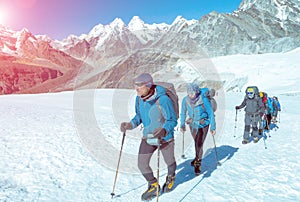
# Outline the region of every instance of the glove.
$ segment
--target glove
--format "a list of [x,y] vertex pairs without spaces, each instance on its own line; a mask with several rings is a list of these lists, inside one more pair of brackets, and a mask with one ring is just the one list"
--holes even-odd
[[212,130],[210,131],[213,136],[216,134],[216,130]]
[[131,130],[132,128],[132,126],[130,122],[122,122],[120,128],[121,132],[123,132],[123,133],[127,130]]
[[158,128],[154,130],[153,135],[155,138],[161,139],[161,138],[166,136],[167,132],[164,128]]
[[241,108],[238,106],[235,107],[236,111],[237,110]]
[[193,118],[189,118],[186,120],[186,124],[191,124],[193,120],[191,119]]
[[183,125],[180,129],[180,130],[183,134],[186,130],[186,127],[184,126]]
[[204,118],[199,121],[201,125],[204,125],[205,123],[206,118]]

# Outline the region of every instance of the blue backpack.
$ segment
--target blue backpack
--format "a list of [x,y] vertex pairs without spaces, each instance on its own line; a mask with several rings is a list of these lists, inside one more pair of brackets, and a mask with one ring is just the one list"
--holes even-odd
[[269,97],[268,98],[268,102],[267,100],[268,106],[268,111],[269,113],[273,113],[274,109],[273,104],[273,99]]
[[281,106],[279,102],[277,97],[274,96],[273,99],[273,101],[279,111],[281,111]]
[[[215,93],[215,89],[203,88],[201,88],[201,93],[202,97],[207,97],[211,104],[213,111],[214,113],[217,109],[217,103],[215,99],[214,100]],[[204,104],[203,107],[204,109]]]

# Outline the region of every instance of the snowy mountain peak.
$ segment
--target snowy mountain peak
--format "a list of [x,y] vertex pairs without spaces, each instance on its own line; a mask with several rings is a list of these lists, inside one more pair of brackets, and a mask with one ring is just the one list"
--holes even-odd
[[197,23],[197,21],[195,20],[187,20],[181,16],[178,16],[173,22],[171,25],[171,27],[172,31],[176,32],[180,32],[182,29],[186,28],[190,25],[195,24],[193,23]]
[[141,20],[138,16],[134,16],[131,20],[128,25],[128,29],[132,31],[134,31],[143,29],[148,28],[145,25],[144,21]]
[[183,23],[187,22],[187,20],[181,16],[177,16],[175,20],[173,21],[172,25],[179,24],[179,23]]
[[36,38],[31,32],[30,33],[28,29],[24,28],[20,31],[18,32],[16,32],[17,41],[18,40],[20,42],[25,41],[30,38],[32,38],[36,40]]
[[257,0],[243,0],[240,5],[239,8],[239,9],[243,11],[247,10],[253,6],[253,4],[255,4]]
[[198,22],[198,20],[192,19],[193,20],[188,20],[182,17],[183,16],[178,16],[173,22],[171,25],[171,27],[177,27],[177,31],[179,31],[183,28],[189,26]]
[[124,22],[123,22],[121,18],[115,18],[113,22],[109,24],[111,28],[117,28],[121,29],[125,27],[126,26]]
[[97,36],[104,31],[104,25],[100,24],[99,24],[94,27],[92,29],[89,33],[88,36],[94,37]]
[[27,28],[23,28],[20,32],[21,33],[29,33],[30,32]]
[[133,16],[131,20],[128,25],[131,24],[144,24],[144,21],[142,20],[141,19],[139,16]]

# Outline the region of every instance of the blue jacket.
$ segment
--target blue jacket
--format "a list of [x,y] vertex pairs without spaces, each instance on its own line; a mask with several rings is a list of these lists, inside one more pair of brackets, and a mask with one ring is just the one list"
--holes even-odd
[[[193,120],[191,124],[191,127],[196,129],[205,127],[210,124],[210,130],[214,130],[216,129],[216,125],[214,113],[210,103],[207,97],[205,97],[200,94],[199,96],[200,96],[199,100],[195,103],[195,105],[190,104],[188,97],[189,96],[185,96],[182,101],[181,111],[180,116],[180,127],[184,127],[185,125],[186,117],[186,113]],[[205,120],[204,124],[200,124],[200,120],[204,118]]]
[[138,96],[136,97],[135,104],[135,114],[134,118],[130,121],[134,129],[142,123],[144,127],[143,134],[144,137],[147,137],[148,134],[153,134],[154,130],[160,127],[164,128],[167,132],[167,135],[162,139],[165,141],[169,141],[174,138],[174,129],[177,124],[177,119],[175,111],[171,99],[167,96],[164,88],[160,86],[156,86],[154,95],[152,97],[145,101]]
[[276,101],[277,103],[278,110],[281,111],[281,106],[279,101]]
[[268,107],[267,114],[273,114],[274,110],[274,106],[272,98],[268,97],[267,99]]

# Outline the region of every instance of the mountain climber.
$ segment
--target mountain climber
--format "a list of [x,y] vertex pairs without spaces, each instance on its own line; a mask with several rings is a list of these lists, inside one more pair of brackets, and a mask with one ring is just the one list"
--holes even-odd
[[120,127],[122,132],[136,128],[141,124],[143,124],[143,137],[140,144],[138,155],[138,167],[144,177],[148,183],[148,188],[142,195],[142,200],[148,200],[156,196],[157,190],[160,190],[159,182],[154,176],[152,168],[150,166],[150,160],[155,150],[159,148],[162,153],[164,160],[167,165],[168,171],[166,181],[163,186],[163,192],[168,192],[172,190],[174,184],[175,178],[176,163],[174,155],[174,129],[177,124],[177,118],[171,99],[166,95],[166,91],[162,86],[154,85],[152,76],[146,72],[134,79],[135,88],[137,95],[135,101],[135,115],[130,122],[123,122]]
[[250,130],[252,125],[252,127],[253,139],[255,143],[259,140],[258,135],[258,123],[261,118],[261,114],[264,113],[264,109],[262,101],[259,96],[259,92],[257,87],[255,86],[250,86],[252,87],[247,87],[246,91],[246,95],[241,105],[235,107],[237,111],[238,110],[241,109],[245,107],[245,116],[244,123],[245,121],[245,126],[242,144],[246,144],[250,142]]
[[278,112],[281,111],[281,107],[280,103],[278,99],[278,97],[274,96],[273,97],[273,106],[274,108],[272,116],[273,123],[276,124],[277,122],[277,120]]
[[[187,93],[188,95],[183,98],[180,116],[180,130],[185,133],[186,129],[185,123],[188,124],[192,135],[194,140],[195,152],[195,159],[191,163],[194,167],[195,174],[198,175],[201,173],[201,167],[203,152],[203,145],[207,135],[209,127],[210,125],[210,131],[213,136],[216,132],[216,126],[214,113],[211,105],[207,97],[203,96],[202,92],[198,85],[194,83],[190,83],[187,87]],[[186,121],[186,114],[188,114],[188,118]]]

